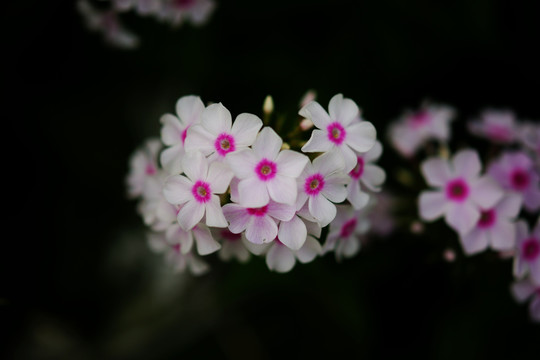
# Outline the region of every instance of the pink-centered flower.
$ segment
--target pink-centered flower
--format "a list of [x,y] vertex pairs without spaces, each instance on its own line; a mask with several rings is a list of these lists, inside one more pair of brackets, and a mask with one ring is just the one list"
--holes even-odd
[[227,222],[223,214],[219,198],[216,194],[221,194],[225,192],[228,187],[233,175],[225,164],[219,162],[215,162],[209,165],[205,157],[199,152],[187,152],[184,157],[182,165],[186,176],[180,175],[176,175],[170,176],[167,180],[163,190],[164,195],[167,201],[175,205],[183,205],[178,214],[177,218],[180,225],[184,230],[189,230],[199,223],[204,215],[206,218],[206,225],[216,227],[227,227]]
[[343,158],[334,152],[329,152],[321,155],[314,159],[312,164],[308,162],[302,173],[297,180],[298,188],[298,196],[296,204],[296,208],[300,210],[307,201],[310,214],[317,220],[322,227],[326,226],[334,219],[336,212],[336,207],[333,203],[340,203],[344,201],[347,195],[345,186],[350,180],[343,170],[345,165]]
[[357,254],[361,247],[360,236],[367,233],[370,227],[370,223],[363,210],[355,210],[352,206],[346,205],[338,205],[336,217],[330,226],[326,241],[323,247],[323,252],[326,253],[331,251],[335,252],[336,259],[340,261],[344,258],[350,258]]
[[185,142],[188,129],[199,122],[205,107],[199,96],[184,96],[179,99],[176,104],[176,110],[177,116],[170,114],[163,115],[160,120],[162,124],[161,133],[161,138],[164,144],[167,146],[161,154],[160,158],[162,166],[171,174],[175,175],[182,173],[182,161],[185,151]]
[[529,226],[525,221],[521,220],[517,222],[516,243],[516,251],[514,259],[514,275],[519,278],[523,278],[528,272],[531,280],[535,285],[540,286],[540,216],[533,230],[529,233]]
[[134,152],[129,161],[129,173],[126,179],[128,197],[133,198],[140,197],[143,193],[145,185],[149,179],[158,175],[158,167],[157,160],[158,154],[161,149],[161,142],[157,139],[152,138],[148,140],[138,149]]
[[434,139],[441,141],[447,141],[450,137],[450,124],[455,115],[455,111],[451,108],[447,106],[430,104],[432,105],[425,105],[419,110],[414,112],[408,111],[400,118],[389,127],[389,134],[390,140],[394,148],[403,156],[408,158],[413,156],[418,150],[422,146],[429,140]]
[[490,140],[497,143],[508,144],[514,141],[516,137],[517,129],[515,116],[513,112],[506,110],[501,110],[489,109],[482,112],[479,120],[475,120],[468,123],[469,130],[472,134],[489,139]]
[[343,157],[345,164],[345,171],[347,172],[353,169],[358,161],[354,151],[361,152],[365,152],[371,149],[375,142],[376,136],[376,130],[372,123],[362,120],[359,115],[360,111],[354,100],[343,98],[343,94],[337,94],[329,102],[329,112],[327,113],[321,105],[315,101],[310,102],[299,111],[300,115],[312,121],[317,129],[313,130],[310,138],[306,144],[302,147],[302,152],[324,152],[335,151]]
[[278,203],[271,201],[266,205],[254,208],[244,207],[238,204],[231,203],[224,205],[223,210],[225,217],[229,222],[229,229],[232,233],[239,234],[245,231],[246,240],[256,244],[260,244],[272,241],[278,235],[278,221],[288,221],[292,219],[295,214],[295,206]]
[[488,172],[504,189],[523,195],[524,208],[531,212],[540,209],[540,177],[535,169],[532,159],[526,154],[522,152],[507,152],[489,165]]
[[267,205],[271,199],[276,202],[292,205],[296,203],[297,193],[296,178],[300,175],[309,160],[305,155],[289,150],[280,151],[282,144],[282,140],[270,127],[264,127],[258,135],[252,147],[229,154],[226,159],[238,180],[238,199],[241,206],[255,208]]
[[472,231],[460,237],[461,244],[466,254],[471,255],[483,251],[489,246],[494,250],[499,251],[504,251],[511,250],[515,246],[516,232],[516,227],[515,222],[521,208],[522,201],[520,196],[515,194],[506,194],[494,207],[480,210],[480,217]]
[[473,150],[462,150],[455,154],[451,161],[441,158],[433,157],[421,163],[421,171],[428,184],[436,189],[422,192],[419,197],[419,207],[420,217],[426,221],[432,221],[444,215],[446,223],[453,229],[463,236],[472,230],[480,220],[481,214],[481,209],[490,209],[503,197],[503,191],[490,176],[480,176],[482,166],[477,152]]
[[202,256],[213,253],[219,250],[221,246],[213,237],[209,228],[200,222],[190,230],[185,230],[177,223],[170,226],[165,232],[167,241],[171,244],[181,244],[180,250],[184,255],[192,251],[193,245],[195,243],[198,254]]
[[368,202],[370,197],[366,192],[362,191],[362,186],[373,192],[379,192],[386,178],[386,173],[382,168],[374,164],[380,157],[382,153],[382,144],[378,141],[376,141],[375,145],[367,152],[363,154],[356,154],[357,158],[357,165],[348,173],[351,180],[347,187],[347,200],[357,209],[363,208]]
[[529,308],[529,313],[532,320],[536,322],[540,322],[540,286],[532,282],[530,278],[516,281],[511,285],[511,292],[513,296],[518,303],[524,303],[530,299]]
[[223,160],[228,155],[234,152],[247,148],[253,144],[262,125],[262,121],[256,116],[251,114],[245,113],[238,115],[233,124],[230,112],[220,103],[209,105],[202,113],[200,124],[192,126],[188,131],[185,146],[187,151],[200,151],[206,156],[210,156],[208,161]]

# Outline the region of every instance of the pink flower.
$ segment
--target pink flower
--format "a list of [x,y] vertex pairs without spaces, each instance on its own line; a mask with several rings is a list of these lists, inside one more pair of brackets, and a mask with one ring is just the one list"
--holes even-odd
[[511,292],[517,302],[522,303],[526,302],[527,300],[531,299],[529,306],[529,311],[531,319],[536,322],[540,322],[540,287],[538,284],[534,284],[530,279],[525,279],[523,280],[519,280],[515,282],[511,285]]
[[489,165],[488,172],[504,189],[521,194],[523,198],[524,207],[531,212],[540,209],[540,178],[534,167],[533,161],[524,152],[506,152],[498,159]]
[[343,158],[334,152],[326,153],[314,159],[313,164],[308,162],[299,178],[297,180],[298,188],[297,209],[300,209],[307,201],[310,214],[317,220],[322,227],[326,226],[334,219],[336,212],[336,206],[332,203],[340,203],[344,201],[347,195],[345,184],[349,183],[349,178],[343,171],[345,165]]
[[177,101],[176,106],[176,112],[178,116],[167,114],[163,115],[160,120],[162,124],[161,133],[161,138],[163,142],[167,147],[161,154],[160,158],[162,166],[171,174],[178,174],[182,173],[182,159],[185,152],[185,142],[188,130],[191,126],[200,122],[202,112],[204,111],[205,107],[199,96],[184,96]]
[[208,106],[202,113],[200,124],[192,126],[188,131],[185,145],[186,151],[200,151],[206,156],[210,156],[208,161],[223,160],[228,155],[234,152],[247,148],[253,144],[262,125],[262,121],[257,116],[245,113],[238,115],[233,124],[230,112],[220,103]]
[[187,269],[194,275],[201,275],[205,273],[209,270],[208,264],[196,256],[191,252],[183,253],[181,250],[181,245],[177,243],[169,243],[166,238],[164,233],[160,232],[161,233],[151,233],[147,234],[149,246],[155,253],[165,253],[165,260],[168,265],[172,267],[175,272],[183,272]]
[[131,198],[135,198],[142,195],[147,180],[157,175],[158,171],[157,157],[159,152],[161,149],[161,142],[157,139],[152,138],[146,141],[143,146],[135,151],[131,157],[129,163],[129,173],[126,179],[126,181],[128,188],[128,196]]
[[280,151],[282,144],[281,138],[270,127],[265,127],[259,134],[252,147],[232,153],[227,156],[228,163],[235,175],[239,180],[238,187],[238,199],[241,206],[253,208],[262,207],[268,204],[271,199],[276,202],[292,205],[296,202],[297,194],[296,178],[300,175],[309,160],[305,155],[289,150]]
[[415,112],[408,111],[397,121],[390,126],[389,131],[389,136],[392,144],[397,151],[404,157],[412,157],[418,150],[423,145],[430,139],[436,139],[440,141],[447,141],[450,137],[450,122],[454,119],[455,113],[453,109],[449,107],[440,105],[425,105],[419,110]]
[[246,239],[252,243],[259,244],[272,241],[278,235],[278,221],[287,221],[291,220],[295,213],[295,209],[293,205],[282,204],[271,201],[268,204],[261,207],[253,208],[244,207],[240,205],[232,203],[224,205],[223,212],[230,224],[228,228],[232,233],[239,234],[245,231]]
[[178,214],[177,218],[180,225],[184,230],[190,230],[206,216],[206,226],[221,227],[226,227],[227,223],[222,211],[219,198],[216,194],[221,194],[226,191],[232,178],[232,174],[226,165],[218,162],[212,163],[209,167],[205,157],[199,152],[187,152],[184,157],[182,165],[186,176],[180,175],[173,175],[168,178],[164,187],[163,193],[167,201],[175,205],[183,205]]
[[435,190],[423,191],[419,198],[419,207],[420,217],[426,221],[432,221],[444,215],[446,223],[462,236],[471,231],[476,225],[480,219],[482,209],[490,209],[502,198],[503,192],[492,178],[488,176],[480,176],[481,168],[481,163],[477,152],[473,150],[462,150],[457,153],[450,162],[442,158],[431,158],[421,163],[421,171],[428,184],[437,188]]
[[519,278],[522,278],[525,274],[529,273],[532,282],[539,287],[540,283],[540,216],[535,227],[530,233],[528,224],[522,220],[517,222],[517,229],[516,236],[517,240],[516,245],[516,253],[514,259],[514,275]]
[[312,121],[318,129],[313,130],[310,138],[306,144],[302,147],[302,152],[324,152],[335,151],[343,157],[345,164],[345,171],[347,172],[353,169],[358,161],[354,151],[361,152],[365,152],[371,149],[375,143],[376,131],[374,127],[370,122],[362,121],[359,115],[360,111],[355,102],[350,99],[344,98],[342,94],[337,94],[330,101],[328,114],[317,101],[310,102],[300,110],[299,114],[304,117]]
[[355,210],[352,206],[344,205],[338,205],[336,217],[330,226],[326,241],[323,247],[323,253],[334,251],[337,260],[339,261],[343,258],[350,258],[357,254],[361,246],[360,236],[367,233],[370,227],[370,223],[362,210]]
[[468,126],[470,132],[478,136],[484,137],[494,142],[507,144],[513,142],[516,137],[516,130],[515,117],[514,112],[489,109],[482,112],[479,120],[469,122]]
[[368,203],[369,195],[361,190],[361,184],[371,191],[376,192],[381,190],[380,186],[383,184],[386,178],[386,172],[380,167],[372,163],[378,160],[382,153],[382,145],[378,140],[373,147],[367,152],[363,154],[356,154],[357,158],[357,164],[349,173],[351,180],[350,184],[347,187],[347,200],[357,209],[361,209]]
[[472,231],[460,237],[461,243],[466,254],[471,255],[483,251],[490,245],[493,250],[502,251],[511,250],[515,244],[516,232],[515,219],[519,214],[521,207],[521,197],[515,194],[506,194],[494,207],[487,209],[481,209],[481,214],[479,219]]

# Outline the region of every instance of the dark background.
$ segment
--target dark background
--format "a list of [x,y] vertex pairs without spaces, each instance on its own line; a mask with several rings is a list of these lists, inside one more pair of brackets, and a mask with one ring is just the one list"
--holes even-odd
[[[4,75],[4,150],[3,175],[6,193],[0,293],[1,358],[13,359],[73,359],[268,358],[321,356],[364,358],[403,357],[453,359],[519,358],[538,353],[540,327],[529,322],[526,306],[515,304],[508,290],[511,279],[511,260],[500,261],[491,252],[464,259],[454,234],[440,222],[429,226],[424,236],[411,236],[406,222],[390,239],[375,239],[354,258],[337,264],[331,254],[283,275],[268,272],[262,259],[253,259],[248,265],[213,263],[212,272],[199,278],[170,275],[161,258],[149,251],[134,202],[126,199],[124,183],[130,153],[149,136],[159,136],[159,115],[174,111],[175,99],[188,94],[199,94],[204,101],[222,102],[235,115],[245,111],[260,115],[264,96],[272,94],[278,112],[295,119],[299,98],[309,89],[314,89],[324,107],[338,91],[355,100],[383,138],[387,124],[407,108],[414,108],[428,98],[457,108],[456,139],[463,141],[462,125],[485,107],[512,108],[523,119],[540,119],[539,21],[540,7],[533,2],[476,0],[430,1],[261,1],[222,1],[207,25],[198,29],[188,25],[175,30],[150,18],[140,18],[131,13],[123,16],[126,25],[141,37],[142,45],[135,51],[121,51],[104,45],[99,34],[88,32],[71,2],[30,1],[5,4],[2,12]],[[393,179],[394,169],[403,165],[388,146],[381,162],[388,172],[390,190],[403,191]],[[458,260],[451,264],[442,261],[441,252],[448,245],[457,250]],[[407,210],[410,218],[417,212],[412,201]]]

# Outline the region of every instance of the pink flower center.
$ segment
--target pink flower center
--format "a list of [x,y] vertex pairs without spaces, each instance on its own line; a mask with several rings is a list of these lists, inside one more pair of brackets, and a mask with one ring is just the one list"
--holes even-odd
[[203,181],[199,180],[193,185],[192,189],[192,193],[196,201],[200,203],[204,203],[208,202],[211,198],[211,189],[209,184]]
[[227,229],[224,229],[220,231],[220,236],[225,240],[233,242],[241,239],[241,234],[236,234]]
[[257,165],[255,169],[255,171],[259,179],[263,181],[267,181],[270,180],[275,177],[277,171],[277,167],[276,163],[265,158],[263,158]]
[[422,110],[415,113],[409,117],[409,121],[412,127],[413,127],[417,128],[427,124],[430,120],[430,116],[429,112],[425,110]]
[[181,133],[181,140],[183,145],[184,145],[186,137],[187,137],[187,133],[189,126],[189,124]]
[[365,162],[363,161],[365,160],[361,157],[357,156],[357,165],[351,170],[349,174],[351,177],[352,178],[356,180],[360,178],[363,175]]
[[357,224],[357,219],[355,218],[351,218],[342,225],[340,233],[340,237],[346,238],[352,235],[353,234]]
[[482,210],[480,215],[480,219],[478,221],[477,225],[479,228],[483,228],[483,229],[492,227],[495,223],[496,219],[496,213],[494,209],[491,209],[487,210]]
[[324,188],[325,184],[324,178],[321,173],[316,173],[306,178],[304,186],[304,190],[308,195],[313,196],[317,195]]
[[522,169],[515,169],[511,174],[511,186],[516,190],[520,191],[525,190],[528,186],[530,182],[530,177],[528,173],[524,170]]
[[257,208],[247,208],[247,210],[248,214],[253,216],[260,217],[264,216],[267,212],[268,208],[268,205],[265,205],[265,206]]
[[531,262],[537,259],[540,254],[540,244],[539,240],[533,237],[531,237],[523,242],[522,245],[522,255],[524,259],[525,260]]
[[235,151],[235,142],[234,137],[229,134],[225,133],[223,133],[219,135],[215,141],[214,145],[216,150],[219,155],[223,157],[225,156],[230,152]]
[[146,167],[145,172],[148,175],[155,175],[157,171],[156,167],[151,163],[148,163]]
[[453,201],[460,202],[466,200],[469,194],[469,188],[466,182],[462,179],[456,179],[449,182],[446,187],[446,192],[447,198]]
[[170,247],[173,249],[174,253],[175,251],[178,255],[180,252],[181,245],[179,244],[175,244]]
[[341,145],[345,139],[346,135],[346,131],[342,125],[338,122],[334,122],[327,126],[328,139],[337,145]]

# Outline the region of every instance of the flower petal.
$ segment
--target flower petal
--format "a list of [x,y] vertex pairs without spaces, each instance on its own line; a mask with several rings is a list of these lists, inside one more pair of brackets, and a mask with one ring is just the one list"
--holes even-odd
[[239,205],[230,203],[224,205],[222,209],[225,217],[229,222],[230,224],[228,228],[231,232],[236,234],[240,233],[246,229],[248,225],[250,218],[248,213],[245,208]]
[[182,166],[187,177],[194,182],[198,180],[206,179],[208,170],[208,164],[206,159],[201,152],[197,151],[192,151],[185,154],[182,162]]
[[210,183],[212,192],[217,194],[221,194],[225,192],[229,186],[231,181],[233,177],[233,173],[228,165],[224,163],[219,162],[215,162],[210,164],[206,180]]
[[376,141],[373,147],[367,152],[363,155],[364,160],[366,163],[373,162],[377,161],[380,157],[382,154],[383,149],[382,145],[380,141]]
[[289,221],[282,221],[279,226],[278,237],[281,242],[292,250],[299,250],[304,244],[306,240],[307,234],[307,229],[303,221],[297,216],[293,216],[293,218]]
[[358,159],[355,153],[350,147],[346,145],[342,145],[342,146],[334,148],[332,151],[340,152],[343,157],[345,162],[345,167],[343,172],[348,173],[357,165]]
[[295,179],[277,174],[272,180],[267,182],[267,187],[270,198],[276,202],[291,205],[295,205],[297,196],[297,185]]
[[328,114],[320,104],[316,101],[312,101],[303,107],[299,112],[300,115],[311,120],[317,128],[321,129],[325,129],[331,122],[330,116]]
[[514,223],[509,221],[505,219],[498,219],[496,224],[494,228],[490,229],[489,233],[491,242],[491,247],[495,250],[501,251],[510,250],[514,248],[516,241],[516,227]]
[[165,149],[160,155],[160,161],[163,168],[170,174],[180,174],[182,171],[182,160],[184,153],[184,149],[182,144],[178,144]]
[[511,286],[511,291],[513,295],[517,302],[522,303],[528,300],[528,298],[532,296],[535,292],[535,286],[527,279],[525,280],[521,280],[514,282]]
[[301,149],[302,152],[326,152],[333,148],[333,144],[329,140],[326,133],[321,130],[316,129],[312,131],[310,139],[307,142]]
[[200,151],[206,156],[215,151],[214,144],[213,146],[214,139],[213,135],[208,132],[205,128],[200,125],[194,125],[188,129],[184,144],[184,148],[186,152],[196,151]]
[[263,125],[263,124],[260,118],[252,114],[247,113],[243,113],[237,116],[232,126],[231,132],[234,136],[237,148],[239,146],[251,146],[254,142],[256,138],[259,131]]
[[347,187],[347,199],[353,206],[357,210],[358,210],[364,207],[368,204],[370,197],[367,193],[361,191],[360,185],[358,181],[352,181]]
[[356,123],[350,126],[346,129],[347,133],[345,143],[356,151],[361,152],[366,152],[370,150],[375,144],[376,138],[376,130],[372,123],[367,121],[361,121],[363,122]]
[[462,236],[468,233],[474,228],[478,221],[480,217],[480,211],[474,206],[468,202],[458,204],[454,203],[450,203],[445,215],[445,220],[447,224]]
[[184,128],[177,117],[171,114],[165,114],[159,119],[162,125],[161,132],[161,139],[165,145],[169,146],[174,145],[181,143],[182,139],[181,135]]
[[232,121],[231,113],[220,103],[215,103],[208,106],[202,113],[201,124],[208,132],[214,136],[218,136],[220,134],[224,132],[228,133],[231,131]]
[[244,150],[236,151],[231,153],[227,155],[226,160],[230,166],[236,177],[240,179],[245,179],[254,176],[255,172],[255,168],[258,162],[256,155],[252,149],[246,149]]
[[345,125],[349,124],[359,116],[359,109],[356,103],[352,100],[347,98],[343,98],[343,94],[338,94],[333,96],[329,103],[329,115],[331,120],[340,122]]
[[441,187],[445,186],[447,182],[451,180],[452,176],[448,161],[442,158],[435,158],[435,157],[427,160],[422,163],[420,168],[423,175],[427,183],[431,186],[437,187]]
[[347,190],[343,183],[343,179],[348,180],[348,176],[344,175],[339,178],[335,177],[331,178],[330,181],[327,181],[322,190],[321,193],[329,200],[336,203],[340,203],[344,201],[347,197]]
[[335,218],[337,210],[335,205],[325,198],[324,196],[318,195],[309,198],[308,204],[310,212],[313,216],[319,222],[322,227],[326,226]]
[[339,153],[335,152],[328,152],[319,156],[313,160],[313,168],[315,172],[319,172],[323,175],[328,175],[337,172],[344,172],[345,164],[343,157]]
[[289,150],[283,150],[278,154],[276,161],[278,170],[278,174],[289,177],[294,178],[299,177],[309,161],[308,157],[302,154],[295,151]]
[[176,106],[176,112],[184,126],[193,124],[197,123],[200,119],[202,113],[205,108],[204,104],[201,99],[197,96],[190,95],[182,97],[177,101]]
[[294,266],[296,261],[294,256],[290,249],[283,245],[278,244],[274,244],[267,253],[266,258],[266,263],[269,269],[280,273],[284,273],[290,271]]
[[255,178],[249,178],[240,181],[238,185],[238,192],[240,205],[251,208],[261,207],[267,205],[270,198],[268,192],[267,185]]
[[470,195],[472,200],[479,206],[484,209],[488,209],[493,207],[496,203],[500,201],[504,194],[504,192],[494,180],[489,176],[484,176],[471,184],[471,190]]
[[460,236],[460,241],[465,253],[468,255],[472,255],[479,252],[486,250],[488,246],[488,236],[487,231],[483,230],[484,229],[475,228],[467,234],[463,236]]
[[202,225],[198,225],[197,227],[193,229],[193,234],[195,238],[195,241],[198,254],[202,256],[210,254],[219,250],[221,246],[218,242],[214,240],[210,231],[208,228]]
[[288,221],[292,219],[296,212],[295,206],[287,205],[288,204],[277,203],[272,201],[268,203],[267,214],[271,216],[276,219],[283,221]]
[[279,136],[272,128],[268,127],[264,127],[260,132],[257,137],[252,147],[254,151],[258,158],[265,158],[274,161],[277,157],[283,143],[282,139]]
[[480,174],[481,168],[482,167],[480,159],[477,152],[474,150],[461,150],[453,157],[452,162],[453,168],[456,176],[462,176],[468,179],[473,179],[477,178]]
[[308,236],[304,244],[295,254],[298,260],[302,263],[308,263],[314,260],[317,256],[322,254],[322,249],[321,245],[317,240],[310,236]]
[[276,222],[269,216],[262,216],[260,217],[254,217],[248,226],[246,230],[245,235],[247,240],[253,243],[258,244],[266,243],[272,241],[276,238],[278,232],[278,228]]
[[205,209],[204,204],[200,204],[195,200],[190,200],[182,207],[178,213],[177,218],[178,222],[183,229],[187,231],[192,229],[196,225],[200,222],[204,215]]
[[370,164],[366,164],[364,168],[364,172],[362,175],[361,180],[368,189],[375,192],[380,191],[380,186],[385,182],[386,178],[386,174],[384,170],[380,167],[375,165]]
[[216,227],[223,228],[228,226],[227,220],[225,219],[220,203],[220,198],[216,195],[212,195],[211,200],[205,204],[206,226]]
[[445,212],[447,208],[447,203],[446,198],[443,192],[435,191],[423,191],[419,197],[419,212],[420,216],[423,220],[430,221],[434,220],[442,216]]
[[167,178],[163,190],[163,194],[166,200],[170,203],[175,205],[182,204],[194,198],[193,197],[191,190],[193,183],[188,179],[184,176],[180,175],[175,175]]

